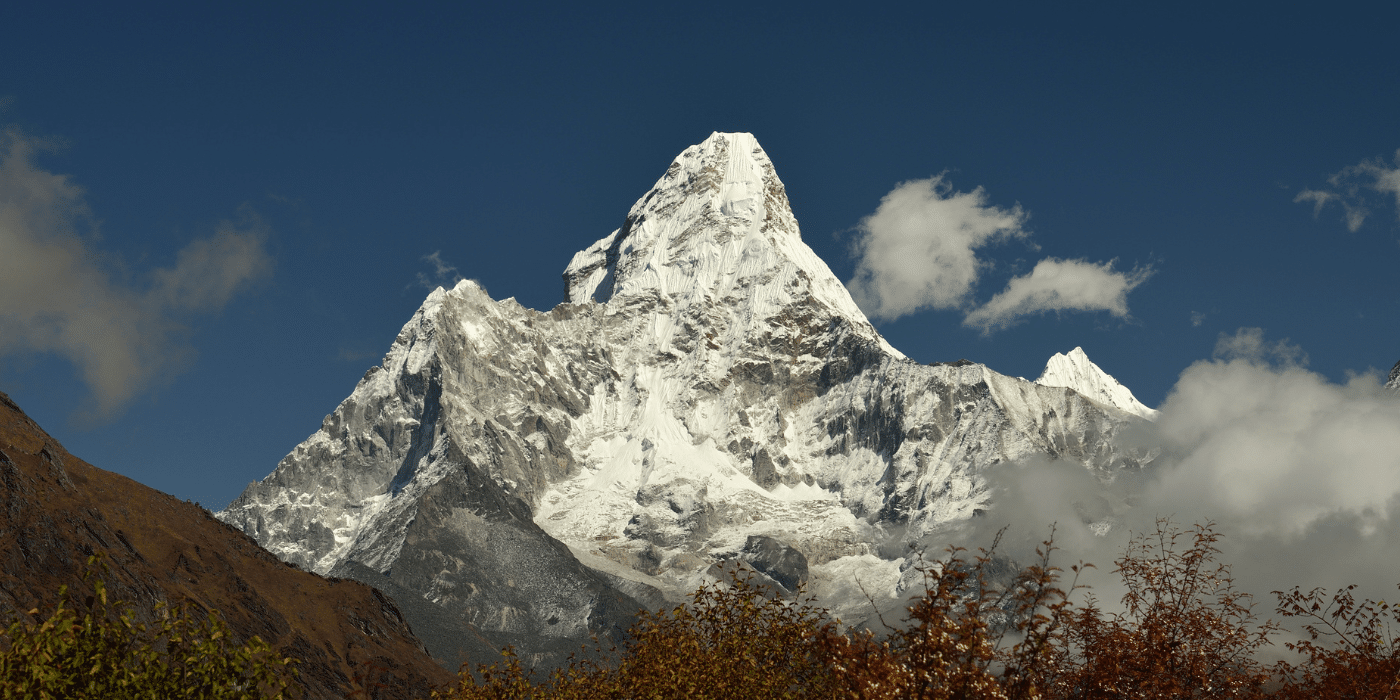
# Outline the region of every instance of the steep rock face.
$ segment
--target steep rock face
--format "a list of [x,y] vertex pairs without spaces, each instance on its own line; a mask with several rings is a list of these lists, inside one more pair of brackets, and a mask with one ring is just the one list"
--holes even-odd
[[1389,373],[1387,382],[1385,386],[1390,389],[1400,391],[1400,362],[1397,362],[1392,368]]
[[[981,474],[995,464],[1040,453],[1071,460],[1104,474],[1141,466],[1138,456],[1118,453],[1109,437],[1135,414],[1066,389],[1007,377],[970,362],[921,366],[887,345],[828,268],[803,242],[772,164],[749,134],[716,134],[681,154],[618,229],[575,256],[563,275],[568,301],[545,313],[490,298],[470,280],[432,294],[402,332],[380,367],[371,370],[322,428],[220,514],[280,555],[324,571],[353,560],[392,577],[488,629],[494,616],[473,617],[478,609],[504,610],[496,627],[570,636],[599,620],[596,603],[580,603],[590,567],[607,586],[641,598],[688,593],[715,563],[739,556],[754,536],[768,538],[803,555],[816,588],[853,571],[877,571],[892,590],[901,561],[887,545],[919,540],[942,524],[970,517],[988,496]],[[465,540],[488,541],[531,517],[541,530],[531,548],[558,539],[573,553],[554,564],[571,583],[510,601],[487,576],[446,586],[430,569],[463,572]],[[430,536],[418,522],[431,502],[437,529],[464,529],[463,540]],[[479,517],[472,499],[509,503],[510,518]],[[460,485],[439,496],[433,489],[450,476]],[[418,573],[397,578],[408,560]]]
[[[410,608],[413,615],[445,615],[478,629],[494,642],[514,644],[528,662],[555,663],[570,651],[548,640],[619,636],[641,607],[602,575],[580,564],[568,549],[534,523],[526,498],[572,463],[563,445],[570,411],[579,412],[586,401],[566,376],[549,376],[540,353],[549,355],[535,322],[550,330],[556,317],[567,326],[567,308],[548,316],[524,310],[512,301],[496,303],[468,281],[450,293],[435,290],[399,335],[382,365],[368,371],[355,390],[312,437],[287,456],[269,478],[251,485],[220,517],[242,528],[284,558],[319,572],[347,574],[364,569],[381,574],[397,588],[415,591],[434,606]],[[569,364],[585,367],[587,357]]]

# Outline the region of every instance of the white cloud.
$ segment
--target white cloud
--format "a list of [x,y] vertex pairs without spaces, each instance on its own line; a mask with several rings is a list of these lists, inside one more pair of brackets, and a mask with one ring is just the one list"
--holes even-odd
[[855,276],[848,284],[856,303],[873,319],[890,320],[924,309],[961,308],[967,303],[985,262],[978,259],[975,251],[995,241],[1026,236],[1026,215],[1019,205],[1006,209],[989,204],[986,192],[980,186],[971,192],[955,192],[942,175],[903,183],[883,197],[876,212],[862,220],[854,247],[858,260]]
[[1289,342],[1288,338],[1278,341],[1266,341],[1263,328],[1242,327],[1238,329],[1234,335],[1220,334],[1212,355],[1217,359],[1232,360],[1246,360],[1253,363],[1275,363],[1282,366],[1303,367],[1308,364],[1308,356],[1300,347]]
[[1063,260],[1047,258],[1040,261],[1029,275],[1012,278],[1004,291],[996,295],[985,304],[969,312],[963,322],[965,326],[980,328],[984,334],[1011,326],[1026,316],[1052,311],[1108,311],[1119,318],[1128,317],[1127,294],[1147,279],[1153,272],[1151,268],[1138,268],[1125,272],[1114,271],[1111,262],[1097,264],[1082,260]]
[[1012,279],[1006,289],[979,307],[973,297],[980,274],[992,264],[978,256],[978,250],[1001,240],[1030,237],[1025,227],[1029,215],[1018,205],[1008,209],[992,205],[981,186],[970,192],[956,192],[942,174],[932,178],[901,183],[883,197],[877,211],[861,220],[853,249],[857,262],[855,276],[847,284],[856,303],[872,320],[892,320],[926,309],[956,309],[966,311],[964,325],[981,328],[984,334],[1013,325],[1025,316],[1048,311],[1108,311],[1120,317],[1127,317],[1126,294],[1152,275],[1149,267],[1123,272],[1113,271],[1112,262],[1097,264],[1082,260],[1042,259],[1028,275]]
[[1312,202],[1315,217],[1333,201],[1342,207],[1344,220],[1349,230],[1354,232],[1359,229],[1371,212],[1377,194],[1394,198],[1398,217],[1400,217],[1400,150],[1397,150],[1395,158],[1396,167],[1391,167],[1381,157],[1347,167],[1327,178],[1330,189],[1304,189],[1295,197],[1294,202]]
[[80,188],[67,177],[37,168],[32,160],[37,152],[50,148],[47,143],[11,129],[0,135],[0,356],[24,352],[57,353],[76,365],[92,393],[89,417],[109,417],[140,391],[177,370],[192,352],[181,340],[180,316],[187,312],[217,310],[250,281],[268,273],[272,264],[262,244],[266,233],[255,217],[248,216],[242,224],[221,221],[212,237],[195,241],[179,253],[173,267],[151,271],[147,285],[134,285],[114,278],[102,264],[103,255],[94,247],[97,229]]
[[[1400,579],[1400,406],[1400,394],[1382,388],[1380,375],[1371,371],[1338,384],[1301,366],[1302,350],[1284,341],[1268,342],[1259,329],[1241,329],[1234,336],[1222,336],[1216,359],[1199,361],[1183,371],[1154,423],[1124,433],[1118,449],[1153,449],[1157,455],[1140,474],[1125,473],[1114,483],[1102,484],[1074,462],[1038,460],[1008,467],[991,477],[999,492],[986,517],[966,534],[971,544],[982,544],[994,529],[1010,522],[1019,536],[1008,540],[1026,550],[1025,540],[1040,539],[1051,522],[1060,523],[1061,564],[1084,559],[1101,567],[1090,579],[1101,600],[1116,600],[1111,564],[1120,554],[1130,531],[1142,533],[1159,517],[1169,516],[1180,526],[1213,520],[1224,537],[1221,557],[1245,589],[1255,595],[1265,617],[1273,605],[1269,591],[1359,584],[1362,597],[1388,597]],[[1083,523],[1094,521],[1115,523],[1106,537],[1095,537]]]
[[1190,314],[1190,322],[1193,327],[1200,327],[1203,323],[1207,315],[1201,312],[1193,311]]

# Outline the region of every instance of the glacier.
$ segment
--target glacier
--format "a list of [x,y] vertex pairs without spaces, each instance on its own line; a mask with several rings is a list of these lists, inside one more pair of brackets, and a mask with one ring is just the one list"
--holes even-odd
[[563,274],[565,301],[547,312],[524,308],[513,299],[494,300],[472,280],[431,292],[376,365],[313,434],[218,515],[285,560],[326,575],[369,569],[476,629],[537,640],[578,639],[623,626],[635,610],[678,600],[733,561],[788,562],[770,578],[789,582],[799,569],[809,590],[838,609],[852,600],[897,595],[908,547],[978,513],[991,498],[985,474],[997,465],[1039,455],[1072,462],[1108,481],[1121,470],[1141,470],[1151,458],[1115,445],[1114,434],[1155,414],[1078,350],[1053,357],[1037,382],[1010,377],[968,360],[922,365],[889,346],[828,267],[803,241],[774,166],[751,134],[718,132],[681,153],[614,231],[575,254]]

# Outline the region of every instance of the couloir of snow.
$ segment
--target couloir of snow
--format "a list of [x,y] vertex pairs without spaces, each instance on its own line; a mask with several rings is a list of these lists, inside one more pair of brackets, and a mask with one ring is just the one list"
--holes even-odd
[[1138,401],[1129,389],[1092,362],[1079,346],[1067,354],[1057,353],[1050,358],[1045,369],[1036,382],[1043,386],[1069,388],[1094,401],[1149,420],[1155,420],[1158,412]]
[[[495,301],[470,280],[429,295],[387,354],[313,435],[219,515],[283,558],[325,573],[352,559],[380,571],[394,570],[424,492],[465,461],[489,476],[491,486],[524,503],[539,526],[592,568],[675,595],[689,592],[713,564],[737,555],[750,535],[767,535],[802,553],[812,566],[812,586],[840,609],[858,577],[873,596],[894,596],[903,563],[895,544],[919,541],[942,524],[970,517],[989,497],[983,474],[995,464],[1039,454],[1071,460],[1103,475],[1147,461],[1117,449],[1111,437],[1122,423],[1154,415],[1078,350],[1054,357],[1038,383],[1001,375],[977,363],[918,364],[889,346],[852,301],[845,288],[803,241],[772,163],[750,134],[715,134],[678,156],[655,186],[632,207],[622,227],[576,254],[563,274],[568,300],[546,313],[524,308],[513,300]],[[441,587],[420,592],[435,601]]]

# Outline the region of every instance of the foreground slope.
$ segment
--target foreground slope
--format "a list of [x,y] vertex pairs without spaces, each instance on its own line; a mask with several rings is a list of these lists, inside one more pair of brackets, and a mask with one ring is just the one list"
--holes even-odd
[[373,368],[316,433],[218,515],[287,559],[327,573],[352,563],[381,573],[481,628],[568,638],[608,625],[620,603],[604,591],[647,602],[686,593],[728,559],[745,559],[777,581],[805,582],[839,608],[842,596],[865,599],[849,582],[855,573],[880,596],[899,593],[905,547],[974,514],[989,498],[985,472],[998,464],[1040,454],[1073,461],[1106,478],[1143,460],[1117,450],[1111,438],[1118,427],[1141,417],[1068,389],[1008,377],[968,361],[923,366],[888,345],[852,301],[843,285],[803,241],[774,166],[751,135],[718,133],[680,154],[617,230],[576,254],[564,273],[566,301],[547,313],[492,299],[473,281],[433,292],[402,331],[380,366]]
[[451,675],[433,661],[410,630],[397,606],[380,592],[352,581],[331,580],[287,566],[241,533],[215,520],[206,510],[92,466],[69,454],[0,392],[0,486],[4,492],[0,521],[0,610],[7,618],[37,607],[46,612],[57,602],[59,587],[66,585],[81,600],[84,588],[81,576],[88,556],[101,552],[110,570],[106,578],[112,597],[132,602],[147,614],[156,601],[189,602],[202,609],[219,609],[234,634],[244,639],[256,634],[286,654],[301,660],[297,667],[309,698],[344,698],[358,673],[367,683],[383,683],[379,697],[424,697],[429,689],[451,680]]

